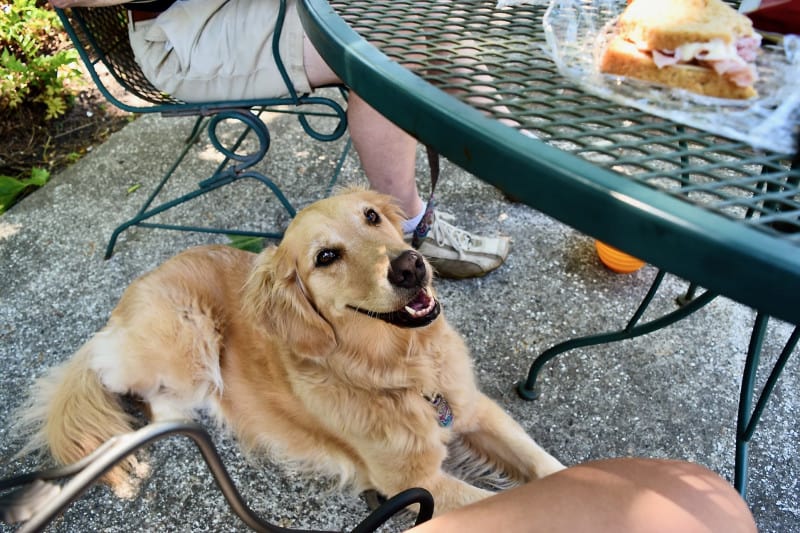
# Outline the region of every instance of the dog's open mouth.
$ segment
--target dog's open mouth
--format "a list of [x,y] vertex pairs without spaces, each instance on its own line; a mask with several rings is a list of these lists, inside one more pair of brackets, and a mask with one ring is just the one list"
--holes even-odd
[[440,306],[438,302],[430,293],[427,288],[422,288],[403,308],[389,312],[378,312],[352,307],[357,311],[367,315],[373,318],[379,319],[399,327],[412,328],[425,326],[429,324],[438,317],[440,310]]

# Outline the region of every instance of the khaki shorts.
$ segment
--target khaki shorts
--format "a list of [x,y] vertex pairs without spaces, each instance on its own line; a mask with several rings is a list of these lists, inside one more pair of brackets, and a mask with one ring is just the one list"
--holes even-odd
[[[137,60],[145,75],[155,87],[177,98],[190,102],[269,98],[288,95],[288,90],[280,74],[272,52],[272,43],[279,6],[278,0],[179,0],[167,10],[152,20],[129,24],[130,41]],[[311,92],[303,64],[303,31],[296,8],[296,0],[287,0],[287,9],[279,44],[280,55],[292,84],[298,93]]]

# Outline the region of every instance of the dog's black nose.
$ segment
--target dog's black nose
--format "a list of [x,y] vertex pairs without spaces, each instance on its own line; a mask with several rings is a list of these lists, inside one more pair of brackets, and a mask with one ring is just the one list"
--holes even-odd
[[420,287],[425,283],[426,273],[426,265],[421,255],[413,250],[409,250],[404,252],[395,259],[391,261],[388,276],[388,280],[392,285],[404,288],[411,288]]

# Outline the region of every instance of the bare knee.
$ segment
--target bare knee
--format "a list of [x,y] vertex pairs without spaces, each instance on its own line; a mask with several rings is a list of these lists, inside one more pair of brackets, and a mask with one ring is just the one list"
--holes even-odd
[[686,462],[631,458],[597,461],[574,466],[456,511],[442,515],[414,529],[414,533],[497,530],[508,533],[521,532],[531,533],[540,532],[554,533],[579,531],[608,532],[632,531],[654,533],[678,532],[685,533],[720,531],[728,533],[752,533],[756,531],[754,520],[746,504],[729,483],[706,468]]
[[616,505],[623,527],[627,521],[639,531],[679,531],[688,532],[699,531],[756,532],[755,523],[746,503],[728,482],[715,473],[702,466],[682,461],[651,459],[626,458],[597,461],[578,466],[568,474],[574,482],[585,481],[606,493],[601,498]]

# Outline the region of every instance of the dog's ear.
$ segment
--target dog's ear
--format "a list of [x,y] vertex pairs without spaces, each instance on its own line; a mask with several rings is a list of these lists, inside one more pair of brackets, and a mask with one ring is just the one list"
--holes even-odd
[[282,249],[273,246],[263,251],[256,260],[244,289],[243,300],[246,312],[262,324],[272,333],[285,340],[294,352],[307,357],[324,357],[336,347],[336,339],[331,325],[320,315],[303,286],[296,267]]

